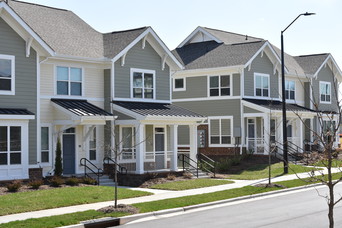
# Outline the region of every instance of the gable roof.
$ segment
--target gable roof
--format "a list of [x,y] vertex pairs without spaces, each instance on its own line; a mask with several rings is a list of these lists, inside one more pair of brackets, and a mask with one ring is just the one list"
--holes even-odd
[[306,74],[313,75],[315,74],[329,55],[330,54],[317,54],[313,55],[307,55],[297,56],[293,58],[300,64],[301,68],[302,67]]
[[251,58],[255,55],[266,42],[267,41],[260,41],[245,43],[230,44],[218,43],[214,41],[205,41],[207,42],[191,43],[180,48],[176,48],[173,53],[184,65],[186,69],[213,68],[218,67],[222,67],[244,65],[248,63]]

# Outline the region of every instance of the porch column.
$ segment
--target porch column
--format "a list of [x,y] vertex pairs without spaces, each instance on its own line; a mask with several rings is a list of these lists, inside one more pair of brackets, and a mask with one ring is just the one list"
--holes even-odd
[[302,149],[304,149],[303,142],[304,137],[303,137],[305,133],[304,130],[305,129],[304,126],[305,119],[299,119],[297,120],[299,123],[299,139],[300,141],[298,146]]
[[[197,152],[197,125],[195,124],[189,126],[190,142],[190,158],[195,161],[197,161],[197,156],[196,158]],[[190,162],[191,165],[196,165],[192,163],[194,162]]]
[[270,150],[270,138],[271,134],[270,127],[270,119],[269,115],[266,114],[263,118],[264,120],[264,154],[267,155],[269,154]]
[[171,170],[173,171],[177,171],[178,169],[178,125],[171,125],[170,130],[171,138],[171,142],[170,142],[172,146],[171,146],[173,153],[172,152],[171,163]]
[[144,124],[138,124],[134,127],[136,127],[136,143],[135,141],[136,147],[136,173],[139,174],[143,174],[144,172],[144,164],[145,140],[144,136],[145,126]]

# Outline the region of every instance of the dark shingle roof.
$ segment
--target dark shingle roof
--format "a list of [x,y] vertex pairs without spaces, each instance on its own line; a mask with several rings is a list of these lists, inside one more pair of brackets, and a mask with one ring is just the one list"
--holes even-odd
[[78,116],[112,116],[112,114],[90,103],[85,100],[65,99],[51,99],[51,101],[58,105],[75,114]]
[[104,56],[108,58],[113,58],[118,54],[127,46],[132,42],[148,28],[149,27],[144,27],[135,29],[116,32],[108,33],[103,35],[105,49],[104,50]]
[[22,109],[10,108],[0,108],[0,115],[33,115],[35,114],[31,112],[26,109]]
[[208,42],[192,43],[176,49],[171,52],[185,65],[185,69],[213,68],[218,67],[223,67],[241,65],[245,65],[265,43],[267,41],[259,41],[246,43],[230,44],[231,45],[217,43],[214,41],[206,41]]
[[175,105],[162,103],[156,103],[134,102],[112,101],[114,104],[122,107],[138,114],[144,116],[156,116],[161,117],[159,116],[174,117],[205,117],[201,115],[183,108],[179,107]]
[[[273,100],[268,100],[250,99],[246,99],[244,98],[243,100],[260,106],[268,109],[275,110],[279,111],[282,110],[282,103],[281,101]],[[317,112],[299,105],[295,104],[286,103],[286,110],[288,111],[299,112],[297,111],[304,112]]]
[[304,70],[306,74],[313,75],[315,74],[322,65],[324,61],[328,58],[329,54],[324,53],[324,54],[305,55],[299,56],[294,57],[294,58]]
[[224,43],[227,44],[245,43],[264,40],[265,39],[253,37],[251,36],[234,33],[216,29],[204,27],[202,27],[203,29],[213,35]]

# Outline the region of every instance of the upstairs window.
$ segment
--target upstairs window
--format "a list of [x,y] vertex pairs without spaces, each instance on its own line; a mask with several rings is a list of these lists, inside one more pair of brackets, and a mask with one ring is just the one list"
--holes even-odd
[[331,83],[329,82],[320,82],[320,101],[323,103],[331,103]]
[[263,74],[255,74],[255,96],[264,97],[269,97],[269,75]]
[[0,94],[7,95],[14,95],[14,91],[15,81],[14,82],[15,76],[15,58],[14,56],[4,55],[0,55]]
[[57,95],[63,95],[78,96],[82,96],[82,68],[64,67],[58,66],[57,69]]
[[135,69],[131,69],[131,82],[132,80],[131,96],[132,98],[145,99],[154,99],[155,97],[155,71],[147,70]]
[[231,94],[230,76],[228,75],[224,75],[220,76],[210,76],[209,79],[209,95],[210,97],[215,96],[230,96]]
[[285,84],[285,98],[288,100],[295,100],[295,81],[286,81]]
[[185,78],[176,78],[172,81],[174,82],[173,85],[173,90],[176,91],[185,91],[186,87],[185,82]]

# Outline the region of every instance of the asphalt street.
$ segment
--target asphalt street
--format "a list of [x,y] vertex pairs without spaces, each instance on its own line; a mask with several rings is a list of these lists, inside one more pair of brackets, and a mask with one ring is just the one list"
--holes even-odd
[[[327,193],[327,187],[320,187],[304,190],[255,199],[242,201],[219,206],[181,213],[174,215],[161,216],[145,221],[137,221],[133,223],[124,225],[125,228],[156,228],[191,227],[202,228],[213,227],[217,228],[224,227],[262,227],[269,228],[274,227],[281,228],[286,227],[297,228],[311,228],[328,227],[328,219],[327,215],[328,211],[326,200],[323,196]],[[335,227],[342,227],[342,201],[335,206]],[[336,187],[335,193],[337,197],[342,195],[342,183]]]

